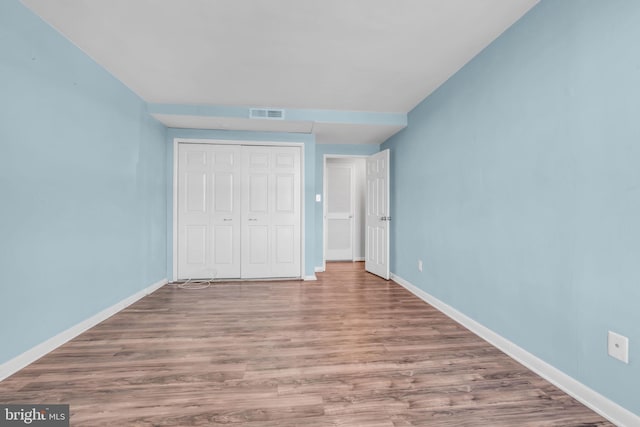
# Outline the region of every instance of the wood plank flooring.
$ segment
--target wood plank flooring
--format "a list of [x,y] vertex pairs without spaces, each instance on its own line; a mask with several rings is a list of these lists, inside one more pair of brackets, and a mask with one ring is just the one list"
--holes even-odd
[[333,427],[340,426],[388,427],[415,426],[608,426],[613,425],[397,285],[364,272],[361,263],[330,263],[317,282],[272,282],[220,283],[203,290],[186,290],[167,285],[0,383],[0,403],[69,403],[72,426],[171,426],[216,425]]

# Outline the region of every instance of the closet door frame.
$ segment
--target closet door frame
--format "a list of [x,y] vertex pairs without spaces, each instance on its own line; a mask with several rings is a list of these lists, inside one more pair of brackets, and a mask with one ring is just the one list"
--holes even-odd
[[300,147],[300,183],[301,187],[300,202],[300,211],[301,215],[300,222],[300,249],[301,253],[300,272],[299,278],[306,279],[305,272],[305,242],[306,238],[305,233],[306,214],[305,203],[305,157],[304,142],[259,141],[208,139],[174,138],[173,143],[173,179],[172,199],[173,203],[172,212],[172,280],[174,281],[178,279],[178,185],[178,148],[180,143],[223,145],[256,146]]

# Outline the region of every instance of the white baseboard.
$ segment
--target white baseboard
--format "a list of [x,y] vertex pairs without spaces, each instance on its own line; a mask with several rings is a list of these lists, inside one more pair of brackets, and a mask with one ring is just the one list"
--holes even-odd
[[314,270],[316,272],[324,272],[325,270],[325,268],[320,266],[316,266]]
[[365,261],[365,257],[356,257],[352,260],[355,262],[363,262]]
[[640,426],[640,417],[600,394],[505,338],[407,281],[392,273],[391,279],[405,288],[418,297],[502,351],[518,362],[542,377],[579,401],[583,404],[610,421],[620,427]]
[[0,381],[1,381],[17,372],[63,344],[69,341],[87,330],[117,313],[140,299],[167,284],[167,279],[157,282],[104,310],[41,343],[10,360],[0,365]]
[[317,280],[317,278],[314,273],[314,275],[310,275],[304,276],[303,280],[306,281],[313,281]]

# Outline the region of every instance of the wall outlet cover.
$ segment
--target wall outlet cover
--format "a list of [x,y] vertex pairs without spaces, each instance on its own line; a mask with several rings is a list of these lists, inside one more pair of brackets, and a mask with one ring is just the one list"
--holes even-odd
[[613,357],[625,363],[629,364],[628,358],[628,354],[629,342],[628,338],[624,336],[611,331],[608,331],[608,354]]

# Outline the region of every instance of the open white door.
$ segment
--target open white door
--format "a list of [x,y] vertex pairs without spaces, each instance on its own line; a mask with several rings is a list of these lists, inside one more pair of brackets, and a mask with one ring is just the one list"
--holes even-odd
[[366,236],[365,269],[370,272],[388,280],[390,275],[389,264],[389,225],[390,217],[389,188],[389,169],[390,151],[386,149],[367,158],[366,171],[366,184],[367,188],[366,201]]

